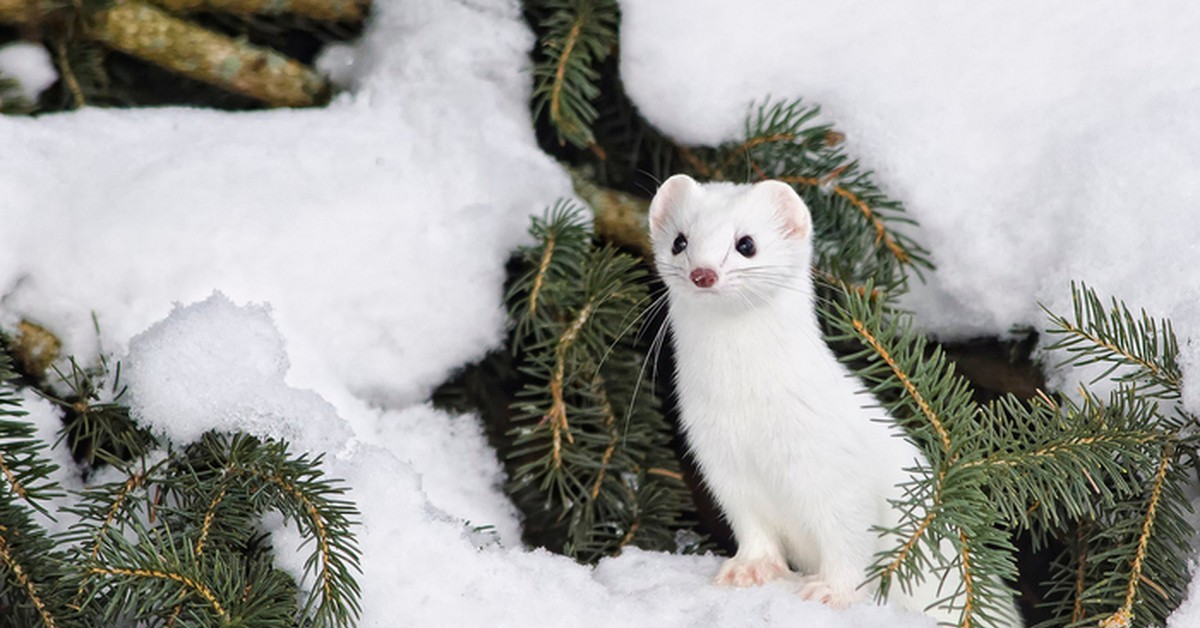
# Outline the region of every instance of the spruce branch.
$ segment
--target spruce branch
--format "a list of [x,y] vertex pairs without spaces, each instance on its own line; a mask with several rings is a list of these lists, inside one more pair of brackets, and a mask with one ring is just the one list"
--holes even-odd
[[66,565],[61,551],[56,548],[54,541],[33,518],[34,511],[50,517],[47,501],[63,495],[57,484],[49,479],[58,468],[43,456],[48,445],[37,438],[34,426],[23,419],[25,412],[20,409],[20,400],[10,386],[15,377],[8,354],[0,351],[0,464],[5,480],[0,491],[0,602],[10,607],[10,619],[15,626],[63,626],[72,615],[68,605],[69,595],[63,584]]
[[[359,588],[353,574],[359,573],[359,551],[351,531],[357,511],[350,502],[340,498],[347,490],[323,479],[319,469],[321,457],[310,459],[305,455],[294,458],[288,455],[286,444],[273,441],[266,442],[241,434],[228,437],[211,432],[190,449],[184,467],[191,472],[179,476],[186,481],[197,477],[210,487],[206,498],[197,502],[200,535],[195,544],[195,553],[200,554],[211,537],[220,533],[232,538],[244,537],[248,518],[269,509],[278,511],[288,520],[295,522],[307,543],[313,543],[315,549],[305,562],[305,576],[315,576],[317,584],[310,592],[303,611],[312,616],[319,626],[348,626],[360,613]],[[241,497],[234,495],[234,488],[240,489]]]
[[[160,621],[170,625],[236,624],[262,626],[292,626],[297,620],[313,626],[351,626],[359,614],[358,551],[352,528],[356,509],[342,497],[346,490],[321,476],[320,459],[289,455],[286,444],[247,436],[211,434],[147,467],[121,466],[128,478],[84,491],[71,511],[80,518],[68,538],[85,570],[77,580],[75,604],[98,621],[110,622],[123,618]],[[305,544],[314,546],[305,563],[305,575],[317,581],[302,597],[293,579],[272,567],[271,548],[255,530],[262,515],[273,510],[297,525]]]
[[40,396],[60,407],[65,415],[58,442],[67,441],[75,458],[91,468],[104,464],[118,464],[144,456],[158,443],[155,437],[147,430],[138,426],[130,416],[129,408],[121,401],[127,389],[121,384],[121,366],[119,361],[111,368],[107,356],[101,354],[96,364],[84,368],[73,357],[69,358],[70,372],[65,374],[57,365],[50,367],[57,376],[59,387],[65,387],[65,392],[59,393],[50,384],[36,389]]
[[1153,319],[1143,309],[1137,317],[1121,302],[1114,297],[1107,309],[1094,290],[1086,285],[1071,283],[1074,319],[1057,315],[1045,308],[1052,325],[1047,332],[1060,338],[1046,350],[1064,350],[1069,356],[1059,365],[1085,366],[1093,364],[1107,364],[1106,369],[1094,378],[1093,383],[1109,377],[1119,369],[1126,369],[1113,378],[1119,382],[1139,382],[1144,395],[1174,400],[1179,397],[1182,374],[1177,362],[1178,344],[1170,321]]
[[[594,247],[580,208],[561,201],[532,223],[531,233],[537,243],[517,253],[526,266],[507,294],[514,330],[511,342],[528,383],[518,396],[508,459],[513,466],[509,491],[527,515],[527,529],[554,535],[553,547],[586,562],[616,553],[628,545],[670,550],[687,499],[674,455],[668,445],[670,434],[651,394],[635,394],[641,374],[641,356],[625,333],[633,326],[631,313],[647,301],[643,272],[635,259],[607,247]],[[630,408],[623,418],[614,408]]]
[[592,102],[600,92],[596,84],[600,74],[594,66],[604,60],[617,43],[616,27],[619,20],[617,5],[613,0],[547,0],[543,7],[549,14],[540,26],[545,33],[539,48],[541,52],[534,66],[534,119],[546,114],[557,130],[560,143],[570,142],[578,147],[595,147],[595,139],[591,127],[598,114]]
[[1170,464],[1173,445],[1169,443],[1164,448],[1163,454],[1150,491],[1146,512],[1141,531],[1137,541],[1137,550],[1131,565],[1126,596],[1121,608],[1100,623],[1105,626],[1128,626],[1132,620],[1134,607],[1143,579],[1143,571],[1147,555],[1147,549],[1155,523],[1158,506],[1162,496],[1168,469]]
[[59,468],[42,456],[48,446],[36,436],[36,427],[21,418],[26,413],[19,409],[20,401],[12,391],[9,383],[15,376],[11,369],[11,362],[7,353],[0,353],[0,475],[3,479],[1,496],[7,500],[15,499],[45,515],[50,515],[45,502],[62,494],[57,483],[48,478]]
[[32,521],[27,510],[10,503],[0,503],[0,601],[9,607],[10,616],[5,618],[15,626],[43,626],[49,628],[71,625],[74,614],[69,605],[69,595],[64,585],[67,568],[62,552],[56,549],[54,541],[46,532]]
[[1108,453],[1107,461],[1124,469],[1124,473],[1108,473],[1094,485],[1108,493],[1078,523],[1066,553],[1057,561],[1054,592],[1060,599],[1052,608],[1059,619],[1078,625],[1093,623],[1114,627],[1161,625],[1183,598],[1189,578],[1188,559],[1193,531],[1184,513],[1191,509],[1182,488],[1193,481],[1196,470],[1196,438],[1188,429],[1197,419],[1174,404],[1179,395],[1181,376],[1177,361],[1178,344],[1169,321],[1153,319],[1143,311],[1135,317],[1123,302],[1113,298],[1107,306],[1089,286],[1072,284],[1074,319],[1048,312],[1052,326],[1049,332],[1060,337],[1051,350],[1063,350],[1069,355],[1063,364],[1078,366],[1099,364],[1106,369],[1094,382],[1106,378],[1117,385],[1105,402],[1081,386],[1082,404],[1068,403],[1068,414],[1084,417],[1103,429],[1137,429],[1142,436]]

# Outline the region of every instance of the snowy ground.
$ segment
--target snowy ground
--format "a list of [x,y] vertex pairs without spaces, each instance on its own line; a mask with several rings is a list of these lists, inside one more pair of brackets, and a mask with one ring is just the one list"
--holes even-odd
[[[449,416],[423,403],[433,386],[501,341],[503,261],[534,213],[570,191],[567,175],[537,149],[527,119],[529,35],[515,0],[376,0],[373,23],[344,71],[352,92],[323,110],[232,114],[181,109],[79,112],[32,119],[0,118],[0,323],[10,330],[22,317],[46,326],[84,360],[102,348],[124,359],[138,415],[180,440],[217,425],[288,437],[301,449],[329,452],[329,472],[348,481],[362,511],[364,626],[929,626],[928,620],[873,607],[838,614],[774,588],[732,592],[707,585],[718,559],[630,552],[593,570],[519,545],[516,512],[496,488],[501,472],[474,416]],[[920,322],[941,335],[1002,333],[1015,324],[1042,324],[1038,301],[1065,312],[1072,278],[1174,319],[1182,337],[1200,338],[1200,283],[1191,274],[1200,264],[1200,115],[1200,11],[1178,1],[1139,6],[1109,0],[1056,9],[1028,0],[971,4],[856,2],[623,0],[623,70],[632,96],[651,121],[680,140],[713,142],[736,136],[751,98],[805,96],[849,135],[849,146],[923,224],[917,236],[930,247],[940,269],[910,299]],[[1200,375],[1188,369],[1189,405],[1200,410]],[[52,408],[30,400],[35,417],[48,426],[56,420]],[[1200,623],[1195,610],[1176,617],[1174,628]],[[468,532],[479,525],[495,525],[498,540]],[[1200,369],[1200,342],[1185,347]]]

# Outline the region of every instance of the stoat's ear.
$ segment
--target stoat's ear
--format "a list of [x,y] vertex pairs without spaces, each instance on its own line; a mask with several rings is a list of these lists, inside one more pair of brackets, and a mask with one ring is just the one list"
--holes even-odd
[[652,233],[660,229],[665,220],[667,214],[674,208],[683,205],[688,197],[698,188],[698,184],[689,176],[682,174],[677,174],[667,179],[659,188],[651,202],[649,210],[649,225]]
[[807,206],[790,185],[776,180],[768,180],[755,184],[752,194],[772,207],[784,228],[785,237],[802,240],[811,236],[811,218]]

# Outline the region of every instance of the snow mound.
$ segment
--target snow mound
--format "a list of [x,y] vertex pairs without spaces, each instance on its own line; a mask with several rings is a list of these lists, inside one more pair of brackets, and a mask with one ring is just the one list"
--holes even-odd
[[133,338],[121,372],[130,392],[129,405],[136,421],[175,442],[186,445],[212,429],[230,433],[242,431],[261,437],[289,441],[305,451],[338,451],[352,436],[349,428],[330,404],[313,391],[293,389],[284,382],[289,363],[283,338],[275,328],[267,306],[237,307],[219,291],[201,302],[184,307],[177,305],[168,317]]

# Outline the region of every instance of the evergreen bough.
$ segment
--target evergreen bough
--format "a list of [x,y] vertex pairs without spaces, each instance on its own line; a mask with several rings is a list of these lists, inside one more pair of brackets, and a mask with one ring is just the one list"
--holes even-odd
[[644,271],[636,259],[609,246],[593,246],[591,232],[580,207],[562,201],[533,223],[531,234],[537,243],[518,252],[524,269],[509,293],[510,316],[515,325],[511,344],[530,383],[518,395],[509,458],[515,468],[509,491],[526,515],[526,529],[551,533],[554,549],[588,562],[632,546],[648,549],[676,551],[683,513],[691,509],[691,500],[683,484],[678,462],[670,445],[671,433],[651,390],[639,387],[645,357],[627,332],[635,327],[637,310],[649,303]]
[[[904,499],[894,504],[904,516],[898,529],[881,531],[897,540],[892,550],[880,556],[871,573],[884,596],[895,582],[904,587],[915,578],[955,569],[964,585],[961,591],[947,592],[946,603],[961,612],[963,626],[993,625],[1008,609],[1001,579],[1014,579],[1016,570],[1010,534],[1027,530],[1035,540],[1070,539],[1068,552],[1053,575],[1055,625],[1081,625],[1103,619],[1116,626],[1161,624],[1178,603],[1188,582],[1187,558],[1192,530],[1182,515],[1189,508],[1181,490],[1193,465],[1194,440],[1181,434],[1182,425],[1195,419],[1181,412],[1166,413],[1156,399],[1172,395],[1169,381],[1153,373],[1170,371],[1174,352],[1156,353],[1155,347],[1176,346],[1168,325],[1144,318],[1142,332],[1125,316],[1117,329],[1104,325],[1111,321],[1088,289],[1074,292],[1082,316],[1074,322],[1052,316],[1053,332],[1067,335],[1056,347],[1076,351],[1072,364],[1095,359],[1141,364],[1145,370],[1123,374],[1106,402],[1084,390],[1082,402],[1041,396],[1024,403],[1009,395],[984,406],[973,401],[968,386],[942,352],[912,328],[908,315],[888,311],[880,301],[848,289],[831,322],[840,333],[834,340],[859,343],[861,350],[845,357],[926,456],[929,464],[915,469]],[[1154,325],[1163,342],[1156,345],[1143,330]],[[954,553],[943,554],[947,541]]]
[[[112,436],[130,433],[128,409],[112,401],[97,401],[105,372],[73,367],[73,377],[65,379],[71,393],[52,400],[77,408],[75,422],[62,428],[67,441],[85,439],[101,449],[75,448],[93,454],[91,469],[108,465],[119,479],[67,496],[51,478],[58,468],[44,457],[47,447],[20,411],[8,355],[0,351],[0,469],[6,481],[0,495],[0,609],[8,625],[23,627],[138,625],[163,626],[352,627],[359,614],[359,552],[354,535],[356,508],[345,497],[347,488],[323,476],[320,457],[290,454],[286,443],[239,434],[208,433],[195,443],[162,449],[147,435],[129,440]],[[260,530],[262,517],[273,512],[297,528],[308,550],[303,583],[275,567],[269,534]],[[66,533],[49,534],[38,519],[55,515],[73,522]]]
[[617,45],[617,28],[619,13],[615,0],[532,0],[527,3],[527,9],[543,15],[539,27],[543,33],[534,62],[533,118],[546,116],[556,130],[560,143],[569,142],[575,146],[596,149],[596,139],[591,128],[599,115],[593,103],[600,91],[598,84],[600,73],[596,66],[610,55]]

